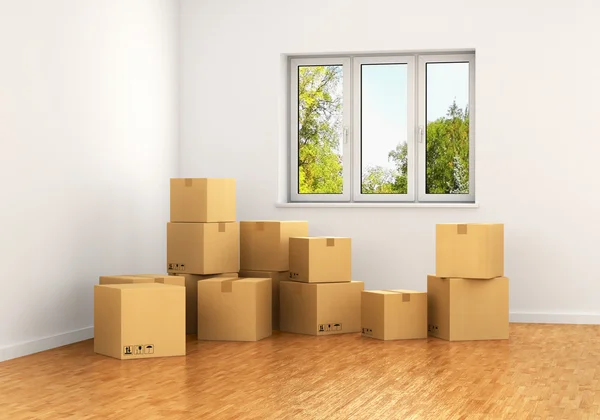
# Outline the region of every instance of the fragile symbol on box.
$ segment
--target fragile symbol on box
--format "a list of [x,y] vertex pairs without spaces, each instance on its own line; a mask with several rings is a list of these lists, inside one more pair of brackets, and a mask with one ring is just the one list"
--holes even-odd
[[329,324],[331,323],[327,324],[319,324],[318,328],[318,332],[320,332],[341,331],[342,329],[342,324],[340,323]]
[[173,263],[169,263],[168,266],[168,270],[173,271],[184,271],[185,269],[185,264]]
[[369,336],[373,334],[372,329],[364,328],[362,328],[362,333],[366,335],[370,335]]

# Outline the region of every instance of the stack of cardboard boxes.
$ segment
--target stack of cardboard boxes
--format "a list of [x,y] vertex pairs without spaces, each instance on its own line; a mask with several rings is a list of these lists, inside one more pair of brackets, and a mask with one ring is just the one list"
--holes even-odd
[[429,335],[451,341],[508,339],[508,303],[509,281],[504,275],[504,226],[500,224],[440,224],[436,226],[436,276],[428,275],[427,292],[404,290],[364,290],[364,282],[352,280],[352,243],[349,237],[309,237],[307,221],[236,221],[236,187],[234,179],[196,179],[171,179],[170,204],[171,215],[167,228],[167,274],[145,274],[102,276],[94,291],[94,346],[97,353],[123,359],[186,355],[186,334],[197,334],[198,340],[256,341],[270,336],[273,329],[294,333],[320,335],[362,332],[363,336],[385,340],[425,338]]
[[215,278],[236,279],[239,269],[239,224],[236,220],[236,179],[220,178],[176,178],[170,180],[170,221],[167,225],[167,273],[183,278],[186,294],[186,334],[198,334],[198,281]]
[[360,332],[361,324],[360,316],[361,294],[364,288],[364,282],[352,280],[352,251],[350,238],[334,237],[289,237],[289,279],[280,282],[280,331],[313,335],[325,335]]
[[279,330],[280,308],[280,297],[279,290],[281,280],[289,279],[289,245],[290,237],[301,236],[308,236],[308,222],[304,221],[241,221],[240,226],[240,264],[241,270],[239,274],[241,277],[256,278],[270,278],[272,286],[272,330]]
[[436,229],[436,276],[429,275],[427,284],[428,304],[428,327],[429,335],[451,341],[509,339],[509,279],[504,276],[504,224],[437,224]]

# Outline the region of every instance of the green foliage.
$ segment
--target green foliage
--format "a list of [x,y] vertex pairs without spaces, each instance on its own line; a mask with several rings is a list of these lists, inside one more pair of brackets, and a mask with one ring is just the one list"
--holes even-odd
[[[308,66],[299,68],[299,101],[298,106],[299,128],[299,193],[304,194],[341,194],[343,188],[342,165],[342,157],[339,150],[342,124],[342,97],[340,88],[342,81],[342,68],[338,66]],[[427,124],[426,147],[426,193],[431,194],[456,194],[469,192],[469,109],[462,110],[454,102],[448,109],[447,115]],[[366,194],[406,194],[408,186],[408,149],[406,143],[401,143],[388,153],[388,160],[394,164],[393,169],[376,166],[365,167],[362,176],[362,192]]]
[[311,66],[309,67],[300,67],[299,72],[299,177],[299,192],[303,194],[309,193],[316,194],[322,193],[337,194],[342,193],[343,186],[342,167],[342,157],[338,151],[342,118],[342,96],[338,88],[342,80],[342,69],[338,66]]
[[431,194],[469,193],[469,113],[468,108],[464,111],[454,103],[450,107],[446,116],[427,124],[426,163],[426,193]]

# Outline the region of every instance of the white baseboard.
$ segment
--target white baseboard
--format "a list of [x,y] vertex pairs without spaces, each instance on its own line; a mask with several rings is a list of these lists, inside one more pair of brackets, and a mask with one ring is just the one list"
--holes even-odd
[[85,340],[90,339],[94,337],[94,328],[92,327],[85,328],[64,333],[49,337],[0,348],[0,362],[24,356],[55,348]]
[[571,314],[549,313],[510,313],[510,323],[534,323],[557,324],[571,324],[596,325],[600,325],[600,314]]

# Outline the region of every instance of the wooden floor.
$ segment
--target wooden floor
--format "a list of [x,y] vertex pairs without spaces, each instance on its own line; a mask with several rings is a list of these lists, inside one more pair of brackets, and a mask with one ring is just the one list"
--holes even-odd
[[199,342],[189,337],[187,357],[121,361],[94,354],[92,340],[41,353],[0,363],[0,419],[211,419],[539,419],[600,419],[600,326],[520,325],[511,325],[511,340],[503,342],[477,342],[451,343],[435,339],[412,341],[385,342],[364,338],[357,334],[321,337],[276,333],[268,339],[254,343]]

